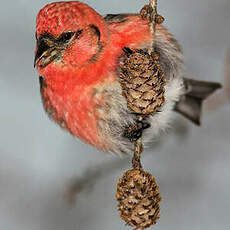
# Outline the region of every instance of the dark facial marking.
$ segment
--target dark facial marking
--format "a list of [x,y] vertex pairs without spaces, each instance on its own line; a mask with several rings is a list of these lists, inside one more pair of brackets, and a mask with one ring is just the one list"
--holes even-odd
[[103,45],[100,40],[101,39],[101,35],[100,31],[98,27],[92,24],[90,25],[91,29],[93,29],[94,32],[98,38],[98,40],[97,44],[98,48],[97,52],[93,55],[89,61],[90,62],[92,63],[97,61],[98,59],[99,54],[101,53],[103,49]]
[[[36,63],[43,54],[47,51],[47,53],[43,59],[46,58],[44,64],[43,62],[44,65],[41,64],[43,67],[55,60],[61,56],[61,52],[68,47],[68,46],[71,42],[71,39],[74,40],[78,39],[80,35],[82,32],[82,30],[77,30],[79,31],[73,32],[69,31],[61,34],[58,38],[56,38],[48,33],[43,34],[42,33],[38,39],[36,35],[37,45],[38,49],[35,55],[34,64],[34,68],[36,64]],[[51,55],[53,50],[54,51],[57,50],[56,55]],[[75,36],[74,38],[72,37]]]
[[63,32],[57,40],[58,42],[62,42],[65,43],[69,41],[72,37],[74,34],[74,32],[65,32],[64,34]]
[[60,43],[65,43],[69,42],[72,37],[76,34],[76,38],[74,39],[78,39],[78,38],[82,32],[82,30],[78,30],[77,32],[72,32],[70,31],[62,33],[57,39],[56,41]]
[[101,35],[100,31],[98,27],[92,24],[90,26],[94,31],[97,36],[98,36],[98,40],[100,41],[100,37]]
[[38,41],[38,42],[44,40],[50,40],[55,41],[55,39],[52,35],[48,33],[43,33],[45,34],[41,34],[39,37],[38,39],[37,37]]

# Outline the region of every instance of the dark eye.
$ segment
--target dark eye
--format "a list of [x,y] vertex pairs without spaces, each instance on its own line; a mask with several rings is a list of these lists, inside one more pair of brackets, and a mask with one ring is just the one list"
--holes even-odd
[[65,32],[67,33],[62,33],[58,40],[62,42],[67,42],[71,39],[74,34],[74,32]]

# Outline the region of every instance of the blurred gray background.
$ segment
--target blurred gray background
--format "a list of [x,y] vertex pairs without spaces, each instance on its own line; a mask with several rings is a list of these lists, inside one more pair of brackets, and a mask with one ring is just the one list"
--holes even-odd
[[[40,98],[38,76],[33,67],[35,21],[36,13],[49,1],[20,0],[2,2],[0,10],[0,27],[1,31],[0,46],[0,186],[0,230],[108,230],[127,229],[119,218],[116,208],[115,193],[117,180],[126,169],[130,168],[130,159],[120,159],[102,153],[74,138],[62,130],[49,120],[43,110]],[[230,106],[226,99],[227,95],[223,91],[210,98],[204,110],[203,124],[201,128],[197,128],[178,115],[175,125],[168,134],[153,144],[154,148],[144,154],[143,161],[144,167],[157,178],[163,198],[161,215],[161,219],[155,229],[168,230],[206,230],[226,230],[230,228]],[[166,17],[165,26],[176,35],[184,50],[187,74],[197,79],[217,81],[224,83],[226,58],[230,44],[230,0],[202,0],[198,1],[182,0],[159,0],[159,13]],[[102,14],[125,12],[136,12],[147,2],[143,0],[118,0],[114,1],[98,0],[85,1]],[[80,192],[76,195],[76,202],[70,205],[67,201],[67,195],[71,187],[71,183],[77,183]]]

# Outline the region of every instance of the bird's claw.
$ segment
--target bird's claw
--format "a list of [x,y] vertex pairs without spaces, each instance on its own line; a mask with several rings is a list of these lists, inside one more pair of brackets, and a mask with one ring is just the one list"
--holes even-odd
[[128,138],[131,142],[135,142],[136,141],[141,137],[144,130],[150,127],[150,124],[144,121],[139,121],[135,124],[137,125],[132,125],[125,129],[123,136],[126,138]]

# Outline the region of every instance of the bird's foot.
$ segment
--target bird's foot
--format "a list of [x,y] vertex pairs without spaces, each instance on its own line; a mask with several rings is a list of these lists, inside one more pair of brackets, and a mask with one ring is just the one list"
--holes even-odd
[[123,136],[126,138],[128,138],[131,142],[135,142],[136,141],[141,137],[144,130],[150,127],[150,124],[145,121],[137,121],[136,125],[132,125],[125,129]]

